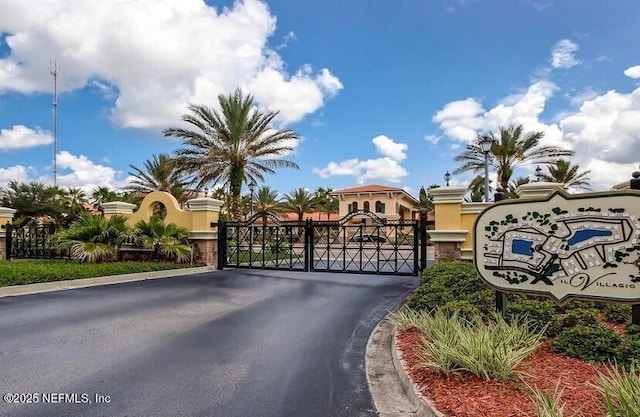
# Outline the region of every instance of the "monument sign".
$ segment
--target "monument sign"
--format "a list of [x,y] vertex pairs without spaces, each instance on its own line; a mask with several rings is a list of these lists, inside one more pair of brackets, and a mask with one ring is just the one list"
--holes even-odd
[[640,192],[608,192],[570,195],[562,191],[557,191],[543,200],[509,200],[495,204],[481,213],[475,224],[474,260],[477,269],[482,278],[499,291],[537,293],[551,296],[559,302],[574,298],[616,301],[635,303],[640,302]]

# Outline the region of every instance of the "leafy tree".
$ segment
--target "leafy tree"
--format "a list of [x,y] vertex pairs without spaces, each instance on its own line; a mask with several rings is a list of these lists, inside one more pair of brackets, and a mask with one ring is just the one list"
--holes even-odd
[[333,190],[330,188],[318,187],[314,192],[313,196],[313,200],[314,206],[320,213],[326,213],[329,221],[331,213],[338,213],[339,203],[336,197],[332,195]]
[[64,193],[60,188],[45,185],[39,182],[22,183],[15,181],[10,181],[2,199],[2,205],[16,210],[15,219],[14,224],[21,224],[26,221],[47,217],[54,223],[58,223],[64,218],[68,211],[68,207],[65,204]]
[[153,216],[147,221],[139,221],[134,227],[134,233],[135,237],[134,242],[148,249],[153,249],[155,257],[160,257],[183,262],[190,259],[191,253],[191,247],[188,240],[189,232],[186,228],[179,226],[174,223],[165,223],[159,216]]
[[180,202],[184,202],[190,197],[190,193],[186,192],[185,188],[188,182],[186,178],[181,174],[176,164],[176,160],[167,155],[161,153],[144,162],[144,170],[130,164],[133,171],[128,174],[134,177],[126,188],[127,191],[142,193],[149,193],[155,191],[162,191],[170,193]]
[[126,218],[122,216],[113,216],[108,219],[101,216],[96,216],[89,213],[83,213],[68,229],[61,231],[55,236],[55,240],[57,248],[62,251],[70,251],[72,257],[83,262],[97,262],[110,260],[115,256],[116,248],[127,235],[130,231],[126,223]]
[[524,134],[522,125],[516,126],[500,127],[496,134],[478,135],[475,143],[467,145],[465,151],[456,157],[455,161],[463,164],[453,172],[457,174],[467,172],[480,173],[484,172],[485,157],[479,143],[486,135],[495,141],[490,152],[489,165],[498,172],[498,181],[501,187],[506,190],[509,182],[515,170],[520,167],[533,164],[545,164],[554,162],[558,157],[571,156],[574,152],[554,146],[540,146],[540,140],[544,137],[544,132],[535,132]]
[[305,213],[313,212],[314,208],[314,201],[313,196],[310,192],[303,188],[298,188],[287,194],[285,194],[283,204],[284,208],[297,214],[298,221],[302,221]]
[[588,176],[591,171],[587,170],[588,171],[579,172],[579,165],[572,165],[570,161],[559,159],[554,162],[554,163],[547,166],[550,174],[542,174],[542,180],[552,182],[563,184],[564,188],[578,188],[586,190],[591,190],[589,186],[590,184],[590,179]]
[[205,105],[197,105],[193,104],[188,107],[189,113],[182,116],[182,120],[193,127],[193,130],[175,127],[164,129],[164,135],[183,138],[183,147],[176,151],[178,167],[182,171],[193,175],[193,183],[200,189],[207,185],[222,183],[229,186],[230,204],[230,212],[233,219],[239,221],[242,217],[241,189],[243,183],[264,181],[263,173],[275,173],[275,169],[283,167],[298,168],[297,164],[280,157],[293,150],[292,141],[300,139],[295,131],[288,129],[275,129],[271,125],[278,112],[261,113],[254,105],[252,96],[244,94],[239,88],[233,94],[217,96],[222,111],[219,112]]

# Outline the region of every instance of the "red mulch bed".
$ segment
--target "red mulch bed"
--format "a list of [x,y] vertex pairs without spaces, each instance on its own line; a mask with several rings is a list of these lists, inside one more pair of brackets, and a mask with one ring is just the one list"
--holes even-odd
[[[518,377],[506,382],[486,381],[469,374],[448,377],[417,366],[418,362],[415,351],[420,342],[419,332],[414,328],[407,331],[398,333],[397,344],[408,367],[407,372],[425,397],[429,398],[437,410],[449,417],[535,417],[534,405],[528,394],[529,390]],[[607,415],[598,407],[603,404],[603,397],[594,386],[599,371],[604,372],[604,366],[586,362],[550,352],[548,343],[544,342],[537,351],[518,368],[527,375],[522,378],[528,385],[538,387],[553,396],[557,386],[562,390],[562,399],[565,405],[565,415],[570,416],[577,412],[576,416],[585,417],[597,417]]]

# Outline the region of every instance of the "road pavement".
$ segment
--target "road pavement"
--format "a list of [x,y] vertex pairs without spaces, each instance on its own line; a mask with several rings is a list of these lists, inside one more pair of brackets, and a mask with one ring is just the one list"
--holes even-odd
[[364,371],[364,356],[367,340],[374,326],[417,285],[417,277],[408,277],[248,270],[229,270],[172,278],[128,283],[0,299],[0,392],[5,400],[32,403],[23,404],[0,402],[0,416],[256,416],[376,416]]

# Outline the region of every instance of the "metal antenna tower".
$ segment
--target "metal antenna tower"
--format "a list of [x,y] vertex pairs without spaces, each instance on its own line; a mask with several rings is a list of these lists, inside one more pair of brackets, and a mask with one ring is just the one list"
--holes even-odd
[[57,95],[57,81],[60,70],[58,65],[57,60],[50,60],[50,73],[53,77],[54,82],[53,101],[52,105],[53,117],[53,184],[55,188],[57,185],[57,112],[58,108]]

